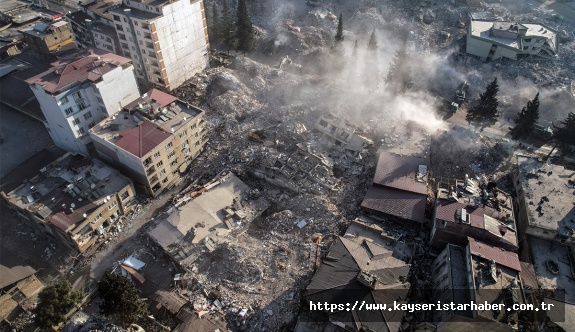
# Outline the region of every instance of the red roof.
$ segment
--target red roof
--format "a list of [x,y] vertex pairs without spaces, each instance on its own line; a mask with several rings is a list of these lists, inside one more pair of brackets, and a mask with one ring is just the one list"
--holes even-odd
[[381,188],[372,186],[369,189],[361,205],[364,208],[380,212],[386,214],[399,217],[405,219],[423,223],[425,221],[424,217],[425,213],[426,195],[412,192],[389,188]]
[[476,207],[467,205],[468,204],[448,200],[439,198],[437,201],[436,208],[436,218],[442,220],[449,222],[458,223],[459,221],[456,217],[456,211],[465,208],[467,213],[470,217],[470,226],[476,227],[484,229],[485,228],[484,221],[484,215],[485,211],[483,206]]
[[401,156],[396,154],[385,152],[380,153],[373,183],[376,186],[383,186],[407,191],[427,195],[427,183],[416,181],[416,176],[418,171],[419,165],[428,165],[428,159],[410,156]]
[[103,75],[119,66],[129,63],[131,60],[115,54],[96,49],[90,49],[82,58],[65,59],[52,63],[52,68],[43,73],[26,80],[27,84],[40,84],[46,92],[52,93],[69,86],[74,83],[81,83],[87,81],[98,81]]
[[134,155],[141,158],[170,137],[170,134],[166,132],[158,126],[148,120],[144,120],[141,124],[133,128],[125,129],[119,133],[121,138],[117,140],[115,144]]
[[163,107],[165,107],[175,101],[179,99],[169,94],[156,89],[153,89],[148,92],[148,96],[152,99],[154,100]]
[[492,246],[476,240],[470,237],[468,237],[470,252],[472,255],[480,257],[487,260],[493,260],[497,264],[501,265],[519,272],[521,272],[521,265],[517,254],[516,253],[504,250],[498,247]]

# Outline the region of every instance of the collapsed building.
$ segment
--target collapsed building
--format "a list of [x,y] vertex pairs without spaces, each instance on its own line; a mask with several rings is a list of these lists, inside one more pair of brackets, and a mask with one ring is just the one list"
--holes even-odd
[[433,297],[440,303],[453,303],[457,307],[446,310],[435,310],[433,320],[437,327],[434,331],[467,331],[470,327],[469,322],[482,323],[473,325],[473,331],[515,331],[518,326],[518,310],[493,310],[486,308],[458,307],[462,304],[469,304],[473,302],[477,304],[504,304],[506,308],[512,308],[512,304],[526,303],[526,296],[520,278],[521,266],[517,254],[468,238],[469,243],[464,246],[449,244],[434,261],[432,266],[433,286]]
[[207,184],[184,196],[177,208],[170,210],[168,216],[156,222],[146,234],[177,262],[184,267],[192,264],[205,250],[214,251],[217,246],[228,241],[228,235],[248,224],[268,208],[269,203],[256,192],[251,189],[231,172],[211,181]]
[[93,127],[90,133],[94,146],[101,158],[110,162],[128,174],[139,184],[143,186],[149,195],[156,196],[165,190],[173,187],[184,179],[180,176],[185,173],[193,160],[202,152],[208,138],[204,118],[204,111],[181,101],[173,96],[153,88],[152,90],[126,105],[120,113],[107,118]]
[[[94,251],[89,248],[97,248],[96,242],[109,231],[121,227],[118,223],[121,217],[134,208],[134,188],[130,179],[122,175],[116,170],[106,165],[102,161],[68,153],[40,169],[39,174],[29,172],[25,177],[22,183],[8,192],[0,192],[2,198],[29,226],[72,249],[88,256]],[[35,170],[36,166],[33,159],[19,167]]]
[[366,151],[364,150],[374,142],[360,135],[359,134],[359,129],[354,125],[344,118],[331,113],[326,112],[321,115],[314,125],[314,132],[321,134],[319,137],[320,144],[329,149],[333,149],[337,151],[345,153],[349,157],[357,158]]
[[47,56],[54,56],[59,55],[71,50],[76,49],[73,36],[69,23],[59,17],[57,21],[49,20],[43,20],[21,28],[19,31],[23,36],[26,44],[37,52]]
[[556,58],[558,54],[558,33],[554,29],[542,24],[510,22],[511,21],[499,21],[494,18],[485,16],[484,13],[470,13],[470,20],[468,30],[466,52],[485,60],[496,60],[505,58],[515,60],[522,57],[530,57],[535,56],[550,59]]
[[468,177],[464,180],[456,180],[453,186],[447,186],[450,188],[440,188],[437,193],[432,222],[432,228],[430,236],[430,245],[438,250],[443,250],[447,244],[464,245],[467,241],[468,236],[514,252],[518,251],[518,244],[515,221],[511,196],[498,189],[493,182],[480,183]]
[[[375,224],[357,220],[353,222],[346,231],[345,235],[336,238],[303,294],[304,301],[304,313],[300,315],[296,331],[341,329],[350,330],[358,330],[362,327],[372,331],[398,331],[403,319],[403,311],[381,310],[362,310],[358,308],[339,310],[331,312],[326,308],[322,309],[312,308],[310,302],[316,303],[345,304],[365,301],[369,305],[377,303],[391,305],[396,301],[400,303],[407,303],[410,284],[407,279],[411,267],[410,263],[412,252],[408,246],[398,246],[389,237],[381,236],[383,230]],[[318,322],[326,326],[317,328]]]
[[367,213],[400,222],[413,222],[421,224],[425,222],[425,214],[427,195],[427,168],[428,162],[427,158],[411,156],[403,156],[387,152],[381,152],[378,161],[372,185],[368,190],[364,199],[361,204],[361,208]]

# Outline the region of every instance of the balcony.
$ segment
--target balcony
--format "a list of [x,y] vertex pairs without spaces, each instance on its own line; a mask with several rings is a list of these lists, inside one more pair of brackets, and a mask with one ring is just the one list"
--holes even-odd
[[153,40],[151,34],[144,34],[144,38],[148,39],[149,40]]

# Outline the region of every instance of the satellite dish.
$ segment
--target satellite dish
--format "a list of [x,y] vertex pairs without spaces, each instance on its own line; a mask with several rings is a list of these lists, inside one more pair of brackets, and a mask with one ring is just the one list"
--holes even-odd
[[84,218],[87,218],[87,214],[85,212],[83,215]]
[[73,203],[70,204],[71,208],[75,208],[75,204]]

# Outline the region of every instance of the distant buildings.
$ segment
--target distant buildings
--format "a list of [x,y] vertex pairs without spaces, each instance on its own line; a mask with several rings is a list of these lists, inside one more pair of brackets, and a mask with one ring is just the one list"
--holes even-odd
[[518,251],[518,243],[511,196],[491,185],[479,186],[477,181],[468,178],[464,180],[455,182],[453,186],[448,189],[442,188],[438,190],[432,221],[432,228],[430,238],[431,246],[439,250],[443,250],[447,244],[465,245],[468,236],[514,252]]
[[514,60],[521,57],[534,56],[551,59],[557,57],[558,53],[558,36],[557,31],[545,25],[541,24],[524,23],[504,21],[498,21],[492,18],[488,18],[482,17],[481,13],[471,13],[467,37],[467,45],[466,49],[467,53],[478,57],[485,60],[495,60],[505,58]]
[[427,196],[427,169],[428,159],[410,156],[401,156],[396,154],[385,152],[381,152],[379,158],[373,182],[361,204],[361,208],[368,213],[391,219],[398,222],[409,221],[419,223],[425,223],[425,212]]
[[73,35],[69,23],[63,20],[59,20],[54,22],[46,21],[39,21],[30,25],[20,29],[19,32],[24,36],[24,40],[27,45],[39,53],[49,56],[52,55],[58,55],[77,48],[74,42]]
[[199,155],[207,141],[207,132],[203,118],[204,112],[196,107],[187,104],[170,95],[155,89],[153,89],[124,107],[122,112],[107,118],[89,131],[96,150],[100,156],[128,174],[139,184],[143,186],[150,195],[155,196],[174,185],[181,180],[180,174],[186,171],[191,162]]
[[55,144],[65,150],[87,155],[90,138],[88,134],[89,129],[104,118],[115,114],[124,106],[138,98],[139,93],[133,71],[133,67],[129,59],[97,49],[90,49],[79,55],[72,54],[67,57],[53,63],[49,70],[26,80],[39,102],[43,113],[46,119],[45,124]]
[[134,189],[131,180],[121,174],[101,161],[68,153],[40,169],[39,173],[35,173],[38,166],[34,159],[29,160],[21,166],[19,172],[28,172],[22,176],[26,179],[16,187],[12,186],[4,191],[0,192],[2,199],[25,221],[33,228],[64,244],[68,247],[84,254],[95,244],[99,237],[116,227],[116,222],[124,215],[133,208]]
[[131,58],[135,67],[135,73],[139,81],[149,83],[168,90],[173,90],[202,70],[208,65],[209,43],[203,1],[195,0],[140,0],[109,1],[99,0],[100,1],[84,2],[82,11],[68,15],[73,27],[77,42],[83,47],[99,47]]

